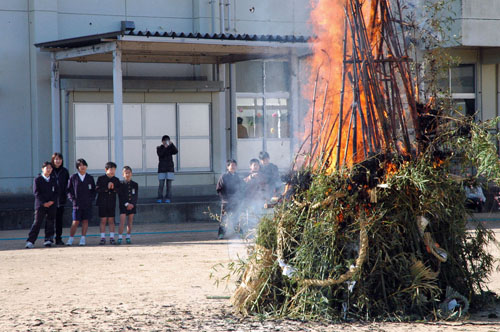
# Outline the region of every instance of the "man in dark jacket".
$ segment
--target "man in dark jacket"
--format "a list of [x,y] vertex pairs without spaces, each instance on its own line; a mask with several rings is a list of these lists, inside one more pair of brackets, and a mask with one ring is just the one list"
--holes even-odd
[[47,161],[42,164],[42,173],[34,180],[33,191],[35,198],[35,219],[30,231],[25,247],[29,249],[33,248],[39,233],[42,222],[45,218],[45,239],[44,246],[49,247],[51,246],[54,233],[54,222],[56,211],[56,203],[58,196],[58,188],[56,180],[50,176],[52,171],[52,167],[50,162]]
[[[159,182],[157,202],[159,203],[163,202],[170,203],[172,194],[171,191],[172,182],[174,179],[174,165],[172,156],[178,153],[177,149],[170,139],[169,135],[164,135],[162,138],[162,145],[157,147],[157,154],[159,159],[158,170],[158,176]],[[163,199],[163,190],[165,181],[167,182],[167,186],[165,199]]]
[[242,198],[241,194],[243,187],[243,183],[236,172],[237,168],[237,162],[234,160],[227,160],[227,172],[222,175],[219,179],[216,188],[217,193],[221,199],[221,210],[220,223],[218,233],[218,238],[223,240],[227,226],[234,226],[236,221],[239,217],[238,211],[239,209],[239,204]]

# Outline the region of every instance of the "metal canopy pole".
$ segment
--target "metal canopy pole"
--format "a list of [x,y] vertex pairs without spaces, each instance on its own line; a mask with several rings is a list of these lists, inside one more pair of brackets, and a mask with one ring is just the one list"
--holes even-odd
[[290,92],[291,110],[291,129],[290,156],[292,156],[297,152],[299,152],[295,149],[299,147],[299,139],[297,133],[299,133],[301,128],[299,128],[299,76],[299,60],[296,52],[292,52],[289,59],[290,63]]
[[51,62],[51,97],[52,119],[52,152],[61,152],[61,127],[60,100],[61,102],[60,93],[59,66],[59,62],[55,59],[55,55],[56,54],[52,53]]
[[226,166],[227,154],[227,146],[228,132],[227,119],[226,90],[227,86],[226,75],[226,68],[225,64],[218,64],[218,80],[222,82],[224,89],[219,95],[219,124],[220,146],[220,169],[223,174]]
[[118,171],[120,172],[124,165],[123,144],[123,92],[121,58],[122,56],[121,49],[117,46],[113,53],[113,91],[114,113],[114,139],[115,161]]

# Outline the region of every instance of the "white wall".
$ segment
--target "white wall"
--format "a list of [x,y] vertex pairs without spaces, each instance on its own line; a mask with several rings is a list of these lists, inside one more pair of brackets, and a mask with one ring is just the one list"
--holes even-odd
[[[119,30],[121,20],[135,21],[136,30],[219,33],[219,13],[218,0],[214,2],[216,17],[212,19],[212,4],[207,0],[0,0],[0,56],[0,148],[3,156],[0,160],[0,194],[31,193],[32,178],[39,172],[40,164],[51,157],[52,139],[50,77],[50,55],[35,48],[33,44],[55,40],[108,32]],[[306,35],[311,33],[307,24],[310,0],[231,0],[231,4],[226,10],[226,26],[229,12],[231,12],[232,28],[228,33]],[[210,75],[211,70],[205,66],[160,64],[123,64],[125,76],[191,77],[197,75]],[[60,64],[61,75],[112,75],[112,63],[79,63],[65,62]],[[214,148],[214,160],[218,160],[216,154],[221,152]],[[223,167],[216,162],[214,169]]]
[[26,1],[12,0],[8,1],[0,1],[0,42],[2,46],[0,50],[0,148],[2,154],[0,161],[0,192],[18,192],[30,186],[32,181],[32,151],[31,147],[32,143],[30,88],[29,28],[27,5]]
[[498,33],[500,30],[500,1],[496,0],[462,0],[462,27],[461,31],[462,35],[462,45],[467,46],[499,46],[500,40]]

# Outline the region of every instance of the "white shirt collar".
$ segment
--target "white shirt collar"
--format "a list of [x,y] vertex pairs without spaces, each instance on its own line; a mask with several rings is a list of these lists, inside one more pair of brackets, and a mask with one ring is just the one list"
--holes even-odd
[[79,172],[77,173],[81,181],[83,182],[86,175],[86,173],[83,175],[82,176]]
[[49,177],[45,177],[42,172],[41,175],[48,183],[50,179],[50,175]]

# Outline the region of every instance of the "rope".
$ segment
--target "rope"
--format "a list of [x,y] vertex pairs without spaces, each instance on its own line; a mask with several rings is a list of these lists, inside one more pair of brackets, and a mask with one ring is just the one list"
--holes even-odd
[[425,244],[429,249],[431,254],[436,257],[439,261],[443,263],[447,261],[447,258],[448,254],[444,249],[440,248],[437,247],[430,233],[429,232],[425,232],[423,236],[423,239]]
[[[368,246],[369,244],[367,231],[366,226],[366,220],[361,218],[360,223],[360,251],[357,259],[356,260],[356,265],[352,267],[348,271],[337,278],[329,278],[324,280],[316,279],[305,279],[301,281],[302,285],[306,286],[310,286],[325,287],[333,285],[342,283],[352,278],[360,269],[362,265],[366,259],[368,252]],[[283,239],[284,233],[283,229],[282,220],[278,223],[277,246],[277,254],[278,260],[283,260]]]
[[369,244],[367,231],[366,226],[366,220],[361,218],[360,223],[360,251],[357,259],[356,260],[356,266],[352,267],[348,271],[337,278],[329,278],[324,280],[316,279],[305,279],[300,282],[305,286],[310,286],[325,287],[334,285],[342,283],[350,279],[359,271],[367,256],[368,252],[368,246]]

